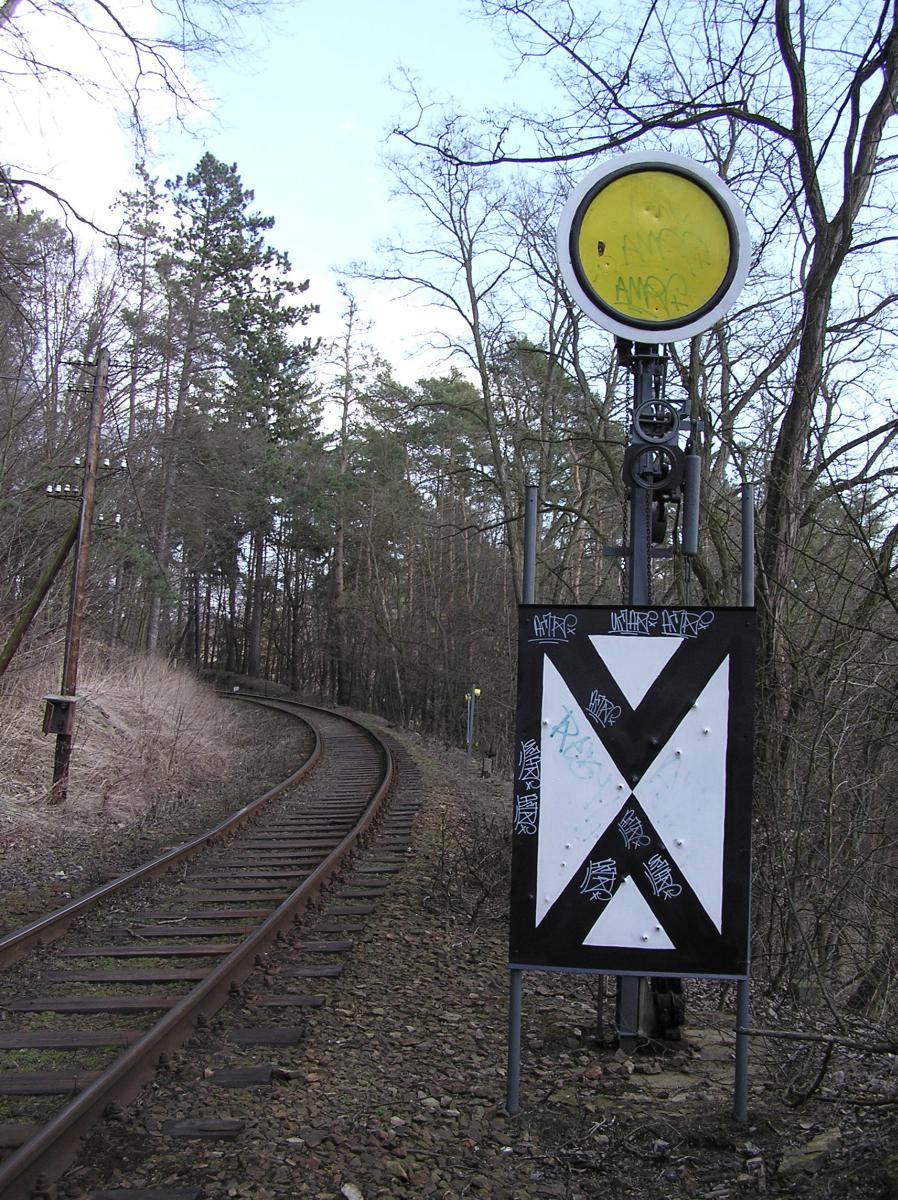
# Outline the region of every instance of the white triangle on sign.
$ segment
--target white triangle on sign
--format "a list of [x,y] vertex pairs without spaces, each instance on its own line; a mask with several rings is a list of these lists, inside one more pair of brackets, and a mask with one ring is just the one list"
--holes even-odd
[[675,949],[673,944],[632,879],[627,875],[582,943],[591,946],[659,950]]
[[580,708],[560,672],[547,656],[543,664],[543,690],[540,756],[540,813],[537,858],[535,921],[538,925],[581,867],[585,856],[605,831],[631,790],[601,740]]
[[668,851],[718,930],[722,930],[724,849],[725,839],[729,694],[729,656],[725,658],[634,788],[634,792]]
[[673,636],[660,636],[592,635],[589,639],[601,657],[632,708],[637,707],[685,638]]

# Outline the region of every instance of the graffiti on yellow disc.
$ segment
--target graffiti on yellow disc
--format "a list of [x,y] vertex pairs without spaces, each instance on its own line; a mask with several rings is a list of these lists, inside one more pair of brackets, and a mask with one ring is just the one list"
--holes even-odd
[[641,324],[683,322],[715,302],[727,283],[733,252],[728,224],[716,200],[703,186],[685,175],[662,169],[631,170],[600,186],[582,209],[572,242],[581,280],[599,304],[614,316]]

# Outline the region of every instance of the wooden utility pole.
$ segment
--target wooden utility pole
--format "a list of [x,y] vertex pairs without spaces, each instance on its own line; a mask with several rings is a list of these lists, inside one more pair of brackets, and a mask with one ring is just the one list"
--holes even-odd
[[[95,366],[76,542],[76,555],[73,567],[61,689],[61,697],[75,697],[76,692],[83,611],[100,450],[100,434],[105,401],[110,357],[107,349],[101,348],[98,352]],[[57,734],[50,802],[56,804],[64,803],[67,796],[69,768],[74,738],[74,719],[68,722],[66,731]]]

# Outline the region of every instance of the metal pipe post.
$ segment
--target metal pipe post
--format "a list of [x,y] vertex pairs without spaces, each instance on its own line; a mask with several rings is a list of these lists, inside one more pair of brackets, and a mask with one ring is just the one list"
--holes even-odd
[[[628,598],[631,605],[646,605],[650,603],[651,507],[652,495],[648,489],[638,486],[633,480],[629,480],[630,526],[630,562]],[[633,361],[634,383],[633,412],[634,416],[642,405],[650,403],[654,398],[654,366],[658,359],[656,346],[639,346]]]
[[754,484],[747,482],[743,485],[741,507],[742,560],[741,602],[743,606],[753,607],[755,603],[755,540],[754,517]]
[[521,1030],[523,971],[516,969],[510,969],[510,982],[507,1082],[506,1108],[509,1113],[516,1114],[519,1110],[520,1071],[521,1061]]
[[[628,595],[629,603],[633,605],[647,605],[650,601],[650,536],[651,492],[629,480],[630,508],[630,565]],[[658,355],[646,353],[636,354],[634,361],[634,415],[642,404],[650,403],[653,398],[653,363]],[[644,347],[645,351],[655,351],[658,347]]]
[[[749,1040],[748,1035],[742,1031],[750,1027],[750,963],[745,979],[737,981],[737,1001],[734,1096],[734,1118],[742,1124],[748,1121],[748,1062]],[[742,529],[742,561],[741,602],[744,607],[754,607],[755,576],[754,565],[755,536],[754,523],[754,484],[744,483],[742,493],[741,525]]]
[[735,1058],[734,1104],[734,1119],[742,1124],[748,1121],[748,1035],[740,1031],[750,1028],[750,981],[748,977],[737,982],[737,1024]]
[[525,491],[523,576],[522,597],[524,603],[531,604],[535,602],[535,585],[537,538],[538,485],[533,483],[527,483]]
[[648,605],[650,596],[649,579],[651,493],[647,490],[631,482],[629,509],[630,513],[629,531],[630,561],[628,599],[631,605]]
[[[651,493],[631,480],[629,484],[629,540],[630,550],[628,600],[631,605],[646,605],[650,603]],[[635,1049],[642,1022],[644,1004],[649,989],[645,978],[621,975],[618,979],[617,1011],[618,1033],[621,1047],[628,1050]],[[634,412],[643,404],[653,400],[653,354],[636,354],[634,362]]]
[[[521,1069],[521,1038],[523,970],[513,968],[510,972],[510,988],[508,1030],[508,1051],[506,1109],[511,1114],[516,1114],[519,1110],[520,1073]],[[522,601],[530,605],[535,602],[538,496],[538,484],[528,482],[525,493],[524,530],[524,552],[522,590]]]

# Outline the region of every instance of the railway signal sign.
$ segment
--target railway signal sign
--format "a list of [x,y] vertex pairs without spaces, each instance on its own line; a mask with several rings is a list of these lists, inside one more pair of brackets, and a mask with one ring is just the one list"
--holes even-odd
[[586,176],[571,193],[562,212],[557,238],[558,261],[565,283],[583,310],[601,326],[621,338],[642,343],[662,343],[689,338],[710,328],[728,310],[742,289],[749,267],[750,239],[744,215],[732,192],[715,174],[697,162],[672,153],[654,152],[616,156]]
[[746,978],[748,969],[754,614],[750,609],[683,609],[636,607],[547,608],[530,605],[520,609],[518,719],[511,899],[511,967],[600,971],[618,974],[687,975]]

